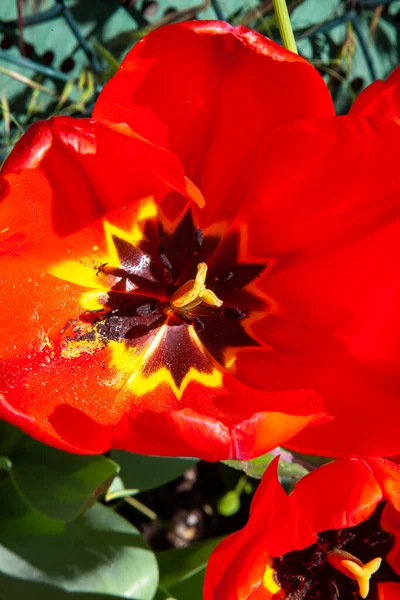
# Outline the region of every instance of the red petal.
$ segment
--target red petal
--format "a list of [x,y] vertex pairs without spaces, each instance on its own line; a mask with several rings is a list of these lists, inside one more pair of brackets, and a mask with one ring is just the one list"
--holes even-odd
[[[324,412],[320,399],[310,392],[289,392],[285,394],[260,394],[234,381],[230,376],[225,376],[222,389],[213,390],[194,382],[188,385],[179,403],[171,392],[158,388],[153,393],[138,399],[131,398],[131,410],[114,431],[113,443],[114,447],[146,454],[185,456],[194,456],[213,461],[229,458],[247,460],[273,449],[278,443],[282,443],[312,422],[320,419]],[[161,398],[164,409],[150,410],[157,397],[159,405]],[[163,430],[162,436],[156,434]],[[246,398],[245,406],[242,398]]]
[[387,557],[389,563],[396,573],[400,575],[400,512],[388,503],[385,507],[382,513],[381,521],[380,525],[383,530],[389,533],[393,536],[393,545]]
[[51,346],[45,346],[41,352],[34,352],[21,358],[2,361],[0,368],[0,417],[17,426],[40,441],[62,449],[85,454],[106,452],[111,446],[111,430],[120,406],[115,407],[116,393],[110,385],[113,373],[109,370],[106,377],[101,363],[108,358],[106,354],[100,356],[84,352],[78,357],[74,359],[61,356],[54,357],[54,351]]
[[[360,459],[340,459],[315,470],[298,482],[293,493],[289,497],[289,512],[292,516],[293,522],[282,515],[282,522],[276,526],[276,538],[269,546],[270,553],[276,557],[292,550],[304,548],[315,541],[317,532],[352,527],[365,520],[372,514],[378,503],[384,498],[383,491],[373,473],[366,462]],[[284,535],[287,531],[286,541],[291,538],[291,547],[287,546]]]
[[364,90],[359,95],[354,102],[350,110],[349,114],[355,114],[375,116],[382,116],[400,123],[400,67],[397,67],[384,82],[379,80],[370,85]]
[[[261,484],[254,497],[250,519],[252,530],[255,536],[264,536],[268,531],[267,552],[273,556],[280,556],[294,550],[304,548],[315,542],[316,534],[323,531],[351,527],[361,522],[369,517],[383,497],[383,492],[373,473],[365,461],[358,459],[340,459],[315,470],[300,480],[291,494],[287,496],[279,492],[279,502],[273,505],[273,513],[266,512],[267,502],[272,486],[270,478],[265,475]],[[269,515],[267,525],[265,521],[265,514]],[[278,493],[274,487],[274,494]]]
[[[173,155],[148,143],[129,130],[127,126],[109,126],[89,120],[58,117],[48,121],[34,124],[18,143],[3,167],[3,199],[0,205],[0,222],[5,225],[0,234],[0,248],[18,235],[25,236],[22,240],[17,237],[18,253],[43,260],[46,255],[55,261],[58,254],[71,257],[71,248],[77,251],[75,239],[68,236],[92,225],[99,230],[98,222],[107,212],[129,205],[148,197],[154,197],[156,201],[172,190],[176,190],[197,202],[203,202],[197,190],[185,177],[179,162]],[[99,234],[92,232],[85,235],[85,252],[93,244],[98,244]]]
[[[233,448],[231,457],[242,460],[248,460],[261,455],[290,440],[298,431],[302,431],[310,425],[316,425],[327,418],[326,412],[319,398],[314,393],[301,390],[297,391],[259,396],[260,401],[264,404],[265,410],[261,412],[257,412],[233,428],[232,435]],[[246,404],[257,392],[248,388],[241,398],[246,398]]]
[[[38,172],[26,170],[19,176],[9,176],[12,183],[7,199],[0,204],[0,212],[4,211],[4,223],[10,224],[1,232],[6,239],[0,245],[0,276],[2,283],[0,290],[0,358],[29,355],[31,351],[41,350],[73,319],[78,318],[85,310],[80,303],[83,292],[95,289],[107,289],[106,279],[102,280],[95,268],[106,262],[109,251],[105,238],[103,221],[99,220],[75,234],[65,237],[60,237],[50,229],[52,192],[43,176]],[[130,232],[138,212],[136,204],[132,202],[130,206],[107,214],[107,221]],[[40,203],[48,200],[49,206],[41,211]],[[30,188],[19,187],[22,181],[30,184]],[[18,233],[19,226],[24,233]]]
[[400,584],[396,583],[378,583],[378,600],[398,600],[400,597]]
[[65,324],[71,319],[77,317],[82,310],[79,306],[79,299],[81,295],[81,290],[67,283],[50,276],[23,259],[13,256],[2,256],[0,260],[0,276],[1,280],[0,293],[0,359],[5,359],[22,354],[29,353],[32,349],[39,350],[48,343],[48,337],[52,335],[52,330]]
[[370,458],[366,460],[372,470],[377,480],[384,491],[385,495],[396,510],[400,512],[400,466],[390,461],[379,458],[374,460]]
[[[189,382],[179,400],[168,384],[161,383],[152,391],[135,395],[132,376],[135,371],[135,364],[122,370],[113,360],[112,347],[91,334],[91,327],[80,320],[66,320],[69,307],[63,305],[57,285],[53,291],[51,287],[43,288],[43,295],[35,297],[35,320],[15,350],[21,353],[14,357],[12,348],[11,357],[2,361],[0,373],[1,410],[3,418],[19,426],[35,437],[58,447],[72,448],[80,452],[99,452],[115,447],[148,454],[197,456],[209,460],[232,458],[247,459],[267,451],[284,442],[310,423],[321,418],[325,411],[319,399],[313,392],[273,393],[255,391],[237,382],[229,375],[225,375],[222,387],[209,387],[195,381]],[[46,313],[46,296],[49,309],[55,308],[56,322]],[[37,328],[43,314],[43,324],[54,323],[47,329]],[[26,318],[23,309],[19,318]]]
[[[198,200],[196,189],[186,180],[177,159],[165,151],[154,147],[123,127],[110,128],[92,121],[57,118],[47,122],[35,124],[21,140],[4,165],[2,185],[3,199],[0,205],[0,221],[2,225],[0,236],[0,269],[2,284],[0,291],[1,314],[0,319],[1,357],[8,357],[39,349],[72,319],[78,317],[83,311],[78,302],[84,289],[73,284],[87,286],[85,279],[85,265],[92,267],[106,262],[107,250],[102,217],[107,210],[107,221],[130,232],[138,218],[138,202],[148,195],[156,200],[175,188],[183,194],[191,194],[194,201]],[[71,284],[49,274],[54,272],[54,265],[75,260],[78,270],[70,280]],[[95,269],[88,269],[92,288],[97,288],[99,284]],[[17,258],[16,254],[29,258],[30,262]]]
[[[277,460],[274,460],[267,470],[253,500],[252,509],[252,515],[247,524],[242,530],[226,538],[213,552],[208,562],[203,592],[204,600],[224,600],[228,598],[234,600],[245,600],[258,597],[267,600],[271,597],[264,588],[264,595],[259,596],[255,595],[262,585],[262,579],[265,572],[268,548],[267,544],[269,524],[275,518],[275,513],[281,509],[287,499],[286,495],[279,483],[277,476]],[[260,504],[260,511],[256,514],[257,509]]]
[[[269,351],[251,350],[239,351],[236,363],[236,375],[248,385],[267,390],[314,389],[320,394],[334,420],[320,427],[308,428],[291,445],[304,451],[332,455],[340,453],[380,455],[398,453],[400,441],[397,422],[400,356],[398,341],[400,333],[400,287],[397,282],[400,229],[399,209],[400,174],[394,149],[400,144],[400,128],[387,119],[344,118],[296,124],[281,129],[273,134],[266,145],[262,161],[264,168],[257,167],[258,179],[248,193],[245,210],[231,225],[232,229],[246,225],[248,229],[248,256],[254,260],[265,260],[273,265],[256,284],[269,299],[268,315],[252,325],[252,330]],[[335,168],[340,168],[341,177],[335,177]]]
[[93,114],[96,118],[128,123],[133,129],[154,143],[174,151],[181,160],[187,174],[200,188],[209,203],[201,215],[203,226],[215,220],[228,219],[235,213],[248,181],[253,175],[253,163],[255,152],[267,134],[278,126],[298,120],[313,117],[334,116],[333,104],[323,80],[309,63],[259,34],[241,26],[232,28],[228,23],[196,21],[159,28],[148,35],[130,51],[117,73],[105,87],[96,104]]
[[[277,479],[277,458],[267,469],[253,499],[249,520],[243,529],[224,540],[211,555],[207,568],[204,591],[206,600],[243,599],[257,598],[268,600],[272,597],[261,584],[268,556],[281,556],[293,550],[300,550],[315,542],[318,532],[355,526],[369,517],[384,497],[381,487],[367,462],[360,459],[341,459],[319,468],[301,479],[291,494],[287,496]],[[375,469],[379,470],[383,466],[374,461]],[[392,518],[387,529],[392,532],[393,522]]]
[[[315,394],[305,391],[277,393],[259,392],[237,382],[226,374],[222,388],[211,388],[192,382],[180,401],[168,387],[167,392],[160,386],[152,393],[138,397],[123,387],[132,374],[109,366],[111,350],[99,341],[83,337],[86,325],[79,317],[84,310],[80,305],[81,295],[87,289],[102,287],[102,279],[96,266],[108,261],[102,221],[96,211],[87,214],[88,226],[67,236],[57,229],[58,207],[68,186],[68,175],[60,175],[57,189],[53,191],[49,179],[55,175],[50,169],[62,146],[58,139],[53,157],[53,145],[44,145],[45,151],[39,152],[33,143],[32,157],[24,156],[24,147],[10,159],[6,170],[27,166],[21,174],[8,174],[9,193],[1,206],[9,226],[3,229],[2,258],[3,285],[0,291],[2,306],[2,378],[0,387],[3,417],[47,443],[81,452],[97,452],[107,450],[113,443],[119,447],[156,454],[195,455],[212,460],[224,458],[249,458],[267,451],[288,439],[325,413],[323,405]],[[137,216],[137,204],[131,203],[107,212],[106,221],[129,232]],[[82,180],[83,192],[91,193],[93,163],[75,160],[75,148],[85,147],[76,141],[64,151],[73,153],[77,173],[89,171]],[[76,194],[70,207],[70,224],[74,227],[73,210],[80,217]],[[77,338],[80,343],[70,348],[69,341]],[[61,219],[58,224],[62,229],[68,222]],[[82,332],[75,336],[77,326]],[[97,197],[93,192],[93,203]]]
[[229,429],[220,421],[207,415],[198,413],[189,407],[178,410],[170,410],[166,409],[160,412],[154,412],[147,410],[138,412],[137,408],[133,407],[132,416],[128,414],[123,418],[114,432],[113,441],[113,447],[143,454],[171,456],[192,456],[212,461],[220,460],[222,456],[226,457],[230,455],[230,447],[231,443]]
[[219,544],[212,553],[208,561],[207,566],[203,590],[203,600],[222,600],[230,596],[233,600],[237,598],[237,585],[236,578],[232,579],[227,572],[232,562],[240,551],[243,545],[243,530],[228,536]]

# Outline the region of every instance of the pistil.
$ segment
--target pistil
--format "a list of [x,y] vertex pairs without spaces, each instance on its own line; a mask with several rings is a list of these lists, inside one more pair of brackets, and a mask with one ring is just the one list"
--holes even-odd
[[380,567],[382,562],[382,558],[376,558],[364,564],[355,556],[345,551],[337,549],[327,554],[327,560],[330,565],[346,576],[356,581],[359,587],[359,596],[364,599],[368,596],[370,588],[370,578]]
[[206,263],[202,262],[197,265],[197,271],[196,278],[189,280],[184,284],[178,288],[170,298],[170,304],[172,308],[188,310],[197,306],[202,303],[219,308],[223,303],[216,295],[214,292],[206,287],[205,282],[208,268]]

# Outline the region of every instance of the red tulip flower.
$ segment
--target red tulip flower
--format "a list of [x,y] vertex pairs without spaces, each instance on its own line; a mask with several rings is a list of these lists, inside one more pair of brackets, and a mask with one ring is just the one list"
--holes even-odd
[[336,117],[325,83],[311,65],[255,32],[217,22],[196,22],[169,26],[153,32],[136,45],[100,96],[91,120],[60,117],[33,125],[16,146],[2,169],[0,208],[1,318],[0,416],[48,444],[74,452],[95,453],[114,447],[148,454],[197,456],[211,460],[254,457],[293,438],[292,447],[324,453],[390,454],[400,452],[398,417],[399,395],[399,203],[400,175],[397,156],[400,130],[392,115]]
[[400,596],[400,469],[398,465],[382,459],[354,459],[342,458],[312,472],[300,480],[291,494],[287,495],[280,484],[277,475],[278,458],[269,466],[253,499],[249,520],[243,529],[229,536],[219,544],[212,554],[207,567],[203,599],[208,600],[354,600],[361,598],[371,600],[398,600]]

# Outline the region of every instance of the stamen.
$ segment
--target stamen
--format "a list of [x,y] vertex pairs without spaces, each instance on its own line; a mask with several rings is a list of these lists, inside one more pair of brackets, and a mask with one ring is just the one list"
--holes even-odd
[[226,271],[228,272],[220,273],[218,279],[221,281],[226,282],[230,280],[234,275],[235,274],[231,271]]
[[202,245],[203,239],[203,233],[201,229],[196,229],[195,234],[195,239],[197,248],[196,249],[197,253],[199,251]]
[[196,332],[200,332],[204,330],[205,329],[205,325],[203,321],[200,318],[196,317],[193,320],[193,325]]
[[242,319],[246,317],[246,312],[243,311],[235,307],[226,307],[223,312],[224,312],[224,316],[235,319]]
[[273,568],[273,559],[269,556],[266,563],[266,569],[263,578],[263,582],[264,586],[270,593],[274,595],[274,598],[279,598],[282,596],[283,592],[282,588],[278,584],[276,580],[275,574],[275,570]]
[[205,262],[197,264],[197,274],[195,279],[188,280],[188,281],[175,291],[170,300],[170,305],[174,308],[180,308],[189,309],[199,305],[203,302],[211,306],[220,307],[223,303],[216,295],[213,291],[206,288],[205,283],[208,268]]
[[168,258],[164,253],[160,253],[160,259],[163,265],[168,271],[172,271],[172,267],[171,263]]
[[382,558],[376,558],[364,564],[356,557],[349,553],[339,549],[337,549],[327,554],[327,560],[330,565],[348,577],[356,581],[359,587],[359,596],[364,599],[368,596],[370,589],[370,578],[380,567],[382,562]]

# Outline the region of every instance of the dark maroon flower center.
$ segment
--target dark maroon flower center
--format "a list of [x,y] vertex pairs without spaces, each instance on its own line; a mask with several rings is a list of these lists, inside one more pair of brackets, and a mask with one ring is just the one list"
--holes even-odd
[[331,565],[328,559],[330,553],[337,551],[351,554],[365,564],[379,557],[383,558],[379,569],[370,577],[368,600],[379,600],[377,586],[379,582],[400,582],[400,576],[395,572],[386,559],[394,543],[394,536],[380,528],[380,522],[385,503],[383,502],[377,508],[371,517],[357,526],[340,530],[331,530],[318,534],[318,542],[302,550],[288,553],[282,557],[274,558],[273,563],[277,581],[286,594],[285,600],[356,600],[361,598],[358,585],[356,581],[342,573]]
[[[264,313],[267,303],[256,290],[248,288],[261,274],[266,267],[265,263],[243,262],[239,258],[241,238],[239,230],[223,235],[205,235],[195,224],[193,214],[189,209],[177,224],[171,225],[162,217],[151,217],[144,222],[142,240],[132,243],[114,233],[112,241],[118,255],[119,267],[111,266],[106,263],[99,266],[98,271],[114,276],[117,282],[107,294],[104,310],[86,312],[81,318],[93,324],[94,331],[106,344],[110,341],[122,342],[128,347],[134,347],[139,352],[144,351],[152,337],[165,325],[162,342],[152,349],[152,359],[147,366],[143,365],[143,375],[147,376],[146,369],[153,372],[164,365],[168,368],[178,388],[192,366],[200,373],[210,373],[214,367],[213,360],[226,369],[228,360],[227,349],[258,345],[249,328],[250,316],[257,312]],[[205,265],[207,291],[221,301],[219,305],[204,301],[181,306],[173,299],[181,294],[191,280],[195,280],[200,265]]]

